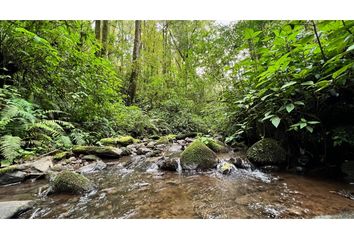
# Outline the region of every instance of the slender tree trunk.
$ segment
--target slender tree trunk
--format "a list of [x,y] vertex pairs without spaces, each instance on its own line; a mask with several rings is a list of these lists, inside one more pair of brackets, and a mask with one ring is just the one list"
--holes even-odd
[[136,20],[135,23],[135,34],[133,51],[132,60],[132,70],[129,82],[128,94],[127,105],[129,105],[133,104],[135,100],[136,92],[137,80],[139,72],[139,60],[141,41],[141,20]]
[[102,41],[103,47],[101,52],[101,56],[106,56],[107,54],[108,43],[109,27],[109,21],[107,20],[103,20],[102,33]]
[[96,39],[101,42],[101,20],[95,20],[95,31]]
[[[102,40],[101,35],[102,37],[101,30],[101,20],[95,20],[95,32],[96,40],[97,38],[98,42],[101,42],[101,38]],[[98,57],[100,56],[101,51],[99,50],[94,54]]]

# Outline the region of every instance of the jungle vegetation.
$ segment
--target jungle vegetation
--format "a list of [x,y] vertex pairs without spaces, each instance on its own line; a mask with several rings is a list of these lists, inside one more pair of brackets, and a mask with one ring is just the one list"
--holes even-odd
[[0,21],[0,139],[1,165],[7,165],[57,149],[69,149],[76,145],[90,145],[106,137],[129,135],[139,138],[194,132],[212,136],[218,135],[227,143],[232,146],[242,143],[249,145],[264,137],[277,139],[286,147],[288,155],[295,159],[306,153],[312,164],[337,164],[353,155],[354,137],[354,87],[354,21],[238,21],[222,24],[217,21],[122,21],[118,20],[72,21]]

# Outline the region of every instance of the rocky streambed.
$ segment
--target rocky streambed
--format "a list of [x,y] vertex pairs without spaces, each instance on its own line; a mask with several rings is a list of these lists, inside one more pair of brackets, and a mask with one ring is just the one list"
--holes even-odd
[[[202,146],[196,144],[193,138],[188,137],[181,139],[161,139],[164,141],[145,140],[139,143],[129,141],[125,146],[113,147],[86,148],[81,146],[73,149],[73,153],[58,153],[53,156],[45,156],[24,166],[18,166],[0,176],[0,217],[5,218],[315,218],[342,218],[352,218],[354,210],[354,202],[351,198],[354,186],[349,184],[327,181],[280,172],[266,173],[259,170],[248,161],[244,152],[207,142]],[[183,156],[188,152],[193,154],[197,161],[192,161],[190,156]],[[207,154],[203,151],[208,146]]]

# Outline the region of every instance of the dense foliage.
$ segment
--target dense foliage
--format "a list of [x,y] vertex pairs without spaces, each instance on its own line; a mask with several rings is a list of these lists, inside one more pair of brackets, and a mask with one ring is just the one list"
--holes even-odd
[[352,153],[354,140],[352,136],[354,115],[353,89],[354,47],[354,21],[237,21],[226,25],[213,21],[97,21],[0,21],[0,28],[0,147],[3,164],[22,159],[27,155],[43,153],[55,149],[69,149],[72,145],[95,144],[100,138],[128,134],[137,137],[195,132],[212,135],[221,134],[230,145],[242,141],[248,144],[254,143],[263,137],[271,137],[281,141],[291,156],[307,155],[316,160],[324,162],[341,152]]

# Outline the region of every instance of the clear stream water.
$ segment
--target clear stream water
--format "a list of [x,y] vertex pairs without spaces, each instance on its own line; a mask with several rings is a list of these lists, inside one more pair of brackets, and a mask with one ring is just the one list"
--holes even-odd
[[215,171],[189,174],[174,172],[159,172],[154,164],[145,170],[137,170],[125,168],[120,164],[115,164],[100,172],[86,175],[97,184],[97,190],[83,196],[77,196],[61,194],[40,198],[38,194],[41,187],[47,184],[47,180],[40,180],[33,183],[27,183],[0,188],[0,201],[34,199],[35,203],[34,208],[22,214],[19,218],[159,218],[310,218],[322,215],[340,214],[354,212],[354,201],[330,192],[344,189],[352,191],[354,186],[286,174],[265,174],[258,171],[252,172],[241,170],[227,176],[219,174]]
[[[46,179],[9,186],[0,186],[0,201],[27,200],[34,200],[34,208],[20,215],[19,218],[88,218],[92,219],[101,218],[109,219],[116,218],[233,218],[312,218],[317,216],[354,214],[354,201],[334,193],[336,191],[346,190],[350,192],[354,192],[354,185],[322,180],[284,173],[265,174],[257,170],[251,171],[239,169],[230,175],[223,175],[215,171],[197,173],[173,172],[159,171],[154,161],[134,159],[128,156],[116,161],[108,162],[106,170],[85,175],[95,183],[96,190],[83,196],[61,194],[53,195],[43,198],[40,193],[48,183]],[[179,156],[178,151],[172,151],[169,155]]]

